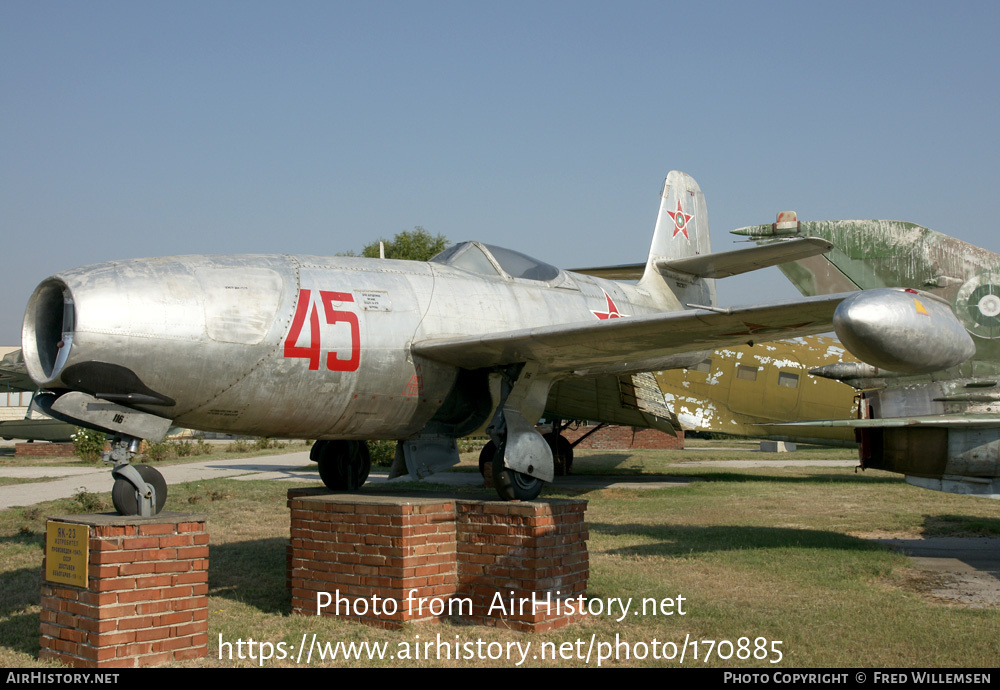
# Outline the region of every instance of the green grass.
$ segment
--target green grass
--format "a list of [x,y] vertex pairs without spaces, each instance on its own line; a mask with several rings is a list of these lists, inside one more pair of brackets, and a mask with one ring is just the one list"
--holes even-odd
[[[258,457],[307,451],[311,448],[312,441],[283,441],[281,447],[236,451],[227,451],[230,441],[213,442],[208,443],[211,453],[181,457],[175,455],[150,463],[159,466],[218,460]],[[40,465],[59,467],[93,467],[100,468],[107,467],[100,461],[93,463],[84,461],[74,456],[53,457],[49,456],[27,456],[15,457],[13,448],[0,448],[0,467],[36,467]],[[141,455],[136,458],[136,462],[149,462]]]
[[[578,472],[618,470],[703,478],[679,488],[635,491],[617,490],[566,491],[557,484],[544,495],[588,500],[590,572],[589,597],[655,598],[685,596],[686,616],[594,616],[559,631],[535,635],[454,623],[411,625],[395,633],[325,618],[291,615],[285,580],[285,551],[289,527],[285,496],[291,482],[217,480],[172,486],[167,509],[206,513],[211,541],[209,580],[209,657],[183,666],[252,666],[251,660],[218,661],[218,637],[262,640],[299,646],[303,634],[328,642],[384,642],[394,646],[432,639],[534,644],[584,641],[629,641],[737,640],[743,636],[782,641],[783,663],[712,659],[710,665],[766,668],[853,666],[884,667],[916,666],[995,667],[1000,635],[1000,608],[967,608],[923,595],[928,575],[916,569],[910,560],[865,538],[869,536],[1000,536],[1000,510],[995,502],[921,490],[888,473],[856,473],[850,468],[784,468],[778,469],[678,468],[674,452],[641,451],[636,453],[580,452]],[[38,507],[0,511],[0,665],[37,666],[41,536],[46,516],[80,509],[80,502],[69,499]],[[513,666],[509,661],[330,661],[340,666]],[[489,489],[436,487],[440,491],[494,500]],[[678,664],[649,658],[604,664],[614,666]],[[528,666],[583,666],[584,662],[529,660]],[[428,492],[426,485],[400,484],[392,491]]]

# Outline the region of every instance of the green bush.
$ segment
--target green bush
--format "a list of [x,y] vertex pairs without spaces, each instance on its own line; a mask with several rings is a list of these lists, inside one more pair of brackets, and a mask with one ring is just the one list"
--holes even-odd
[[244,439],[235,439],[227,445],[226,450],[228,452],[237,452],[242,453],[249,452],[255,448],[255,445],[250,440]]
[[176,448],[175,444],[168,442],[161,442],[157,443],[150,443],[146,449],[142,453],[142,462],[158,462],[169,458],[174,457]]
[[77,427],[74,434],[71,437],[73,442],[75,454],[84,461],[95,464],[101,460],[106,444],[106,435],[102,432],[81,427]]
[[385,467],[391,467],[394,458],[397,442],[392,440],[374,440],[367,442],[372,464]]
[[268,437],[257,437],[254,441],[254,446],[256,450],[279,449],[284,448],[287,444]]
[[90,492],[81,487],[77,491],[73,498],[74,504],[74,512],[89,513],[94,513],[105,510],[108,507],[98,494]]
[[457,444],[459,453],[480,452],[483,447],[490,439],[486,437],[466,437],[457,439]]

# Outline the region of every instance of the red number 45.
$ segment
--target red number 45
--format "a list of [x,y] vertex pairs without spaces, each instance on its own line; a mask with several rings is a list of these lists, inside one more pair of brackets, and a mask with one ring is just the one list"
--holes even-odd
[[[309,359],[309,370],[319,370],[321,351],[320,325],[318,309],[311,299],[311,290],[301,288],[294,318],[284,344],[284,357]],[[340,322],[349,324],[351,331],[351,349],[350,358],[340,359],[335,351],[327,352],[326,367],[333,371],[354,371],[358,369],[360,360],[360,330],[357,315],[352,312],[333,309],[333,302],[354,302],[351,293],[319,291],[320,301],[324,308],[326,323],[331,325]],[[308,314],[310,335],[309,345],[301,346],[297,344]]]

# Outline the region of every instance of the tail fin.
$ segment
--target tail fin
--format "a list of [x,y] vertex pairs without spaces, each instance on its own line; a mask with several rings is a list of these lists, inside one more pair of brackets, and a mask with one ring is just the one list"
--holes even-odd
[[714,279],[700,278],[691,282],[685,282],[662,275],[655,265],[657,261],[711,254],[711,245],[707,209],[704,196],[697,182],[687,174],[679,171],[670,171],[665,181],[661,196],[661,202],[647,264],[639,286],[668,302],[679,300],[680,304],[693,303],[708,305],[715,305],[716,292]]

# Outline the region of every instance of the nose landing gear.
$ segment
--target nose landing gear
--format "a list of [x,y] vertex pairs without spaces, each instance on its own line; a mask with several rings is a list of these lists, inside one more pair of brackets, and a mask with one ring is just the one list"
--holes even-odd
[[116,433],[111,444],[111,450],[106,452],[104,462],[115,464],[112,473],[115,479],[112,491],[112,503],[120,515],[135,515],[146,517],[158,514],[165,504],[167,496],[167,484],[161,473],[153,467],[146,465],[133,465],[129,462],[139,449],[140,439]]

